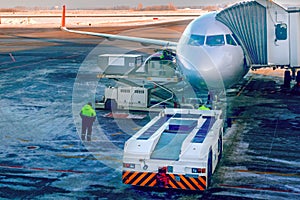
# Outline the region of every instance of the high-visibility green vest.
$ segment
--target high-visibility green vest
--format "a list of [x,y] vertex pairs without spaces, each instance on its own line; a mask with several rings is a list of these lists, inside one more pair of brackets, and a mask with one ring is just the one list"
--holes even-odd
[[199,107],[198,110],[211,110],[209,108],[204,105],[203,105]]
[[92,117],[96,116],[95,110],[89,105],[88,104],[84,106],[81,111],[82,115],[90,117]]

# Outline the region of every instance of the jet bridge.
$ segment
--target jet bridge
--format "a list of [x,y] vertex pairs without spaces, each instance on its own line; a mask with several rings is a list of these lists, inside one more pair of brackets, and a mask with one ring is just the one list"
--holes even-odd
[[216,18],[230,28],[237,38],[246,54],[248,61],[252,64],[267,65],[268,61],[267,55],[267,30],[266,23],[267,25],[266,12],[266,8],[257,2],[253,1],[254,2],[246,2],[234,5],[218,13]]
[[[298,39],[300,36],[300,7],[283,7],[271,1],[263,0],[257,0],[255,1],[249,1],[241,3],[238,3],[219,12],[216,17],[217,20],[223,23],[233,32],[240,43],[244,51],[247,63],[252,69],[256,69],[264,67],[283,68],[288,68],[292,70],[294,79],[295,78],[296,69],[300,68],[300,40]],[[289,79],[289,73],[285,73],[285,79]],[[300,74],[299,72],[296,80],[300,80]]]

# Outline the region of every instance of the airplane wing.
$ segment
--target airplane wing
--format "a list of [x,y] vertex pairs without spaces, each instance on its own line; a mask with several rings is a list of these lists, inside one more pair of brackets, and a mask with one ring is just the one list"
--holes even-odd
[[109,40],[122,40],[140,43],[143,45],[147,46],[148,45],[155,45],[169,47],[175,47],[177,46],[177,42],[176,42],[161,40],[147,38],[143,38],[126,36],[109,34],[101,33],[90,32],[75,30],[71,30],[65,27],[61,27],[61,30],[66,31],[71,33],[75,33],[79,34],[88,35],[94,36],[103,37]]
[[177,42],[168,41],[162,40],[153,39],[145,38],[134,37],[117,35],[101,33],[90,32],[75,30],[71,30],[65,27],[65,12],[66,8],[67,7],[63,6],[61,29],[61,30],[73,33],[81,34],[94,36],[103,37],[109,40],[123,40],[128,41],[141,43],[141,44],[146,46],[149,45],[155,45],[167,47],[169,48],[178,46],[177,45]]

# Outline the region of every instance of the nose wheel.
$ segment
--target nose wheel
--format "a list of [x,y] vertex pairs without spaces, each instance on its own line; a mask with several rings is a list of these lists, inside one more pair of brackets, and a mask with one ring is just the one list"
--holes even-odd
[[286,70],[284,73],[284,86],[283,84],[284,88],[290,88],[290,83],[292,79],[290,70]]
[[300,94],[300,71],[297,71],[297,74],[295,69],[292,69],[292,74],[291,76],[291,72],[288,68],[284,73],[284,82],[283,87],[289,89],[290,89],[291,80],[295,79],[296,83],[293,87],[292,89],[292,93],[299,94]]
[[297,85],[293,86],[292,91],[293,94],[300,95],[300,70],[299,72],[298,70],[297,75],[295,79],[296,80],[296,84]]

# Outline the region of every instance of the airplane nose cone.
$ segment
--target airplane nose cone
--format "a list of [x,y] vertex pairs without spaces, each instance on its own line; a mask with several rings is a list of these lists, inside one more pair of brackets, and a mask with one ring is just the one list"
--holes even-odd
[[185,46],[187,47],[182,47],[178,49],[177,55],[180,68],[192,86],[201,89],[205,84],[208,89],[224,89],[224,83],[219,69],[217,65],[211,57],[209,53],[202,47],[197,47]]

